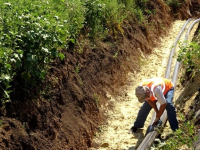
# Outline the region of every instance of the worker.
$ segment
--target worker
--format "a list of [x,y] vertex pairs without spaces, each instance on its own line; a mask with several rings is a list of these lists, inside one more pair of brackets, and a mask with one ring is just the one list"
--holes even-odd
[[[156,113],[156,117],[152,125],[153,126],[157,125],[165,109],[166,109],[169,122],[171,129],[174,131],[178,129],[178,122],[177,120],[175,108],[173,104],[174,87],[172,82],[168,79],[164,78],[153,78],[145,80],[140,84],[140,85],[136,87],[135,92],[136,97],[137,97],[139,102],[143,104],[139,111],[136,119],[133,126],[131,128],[129,132],[130,133],[134,133],[136,132],[138,128],[143,128],[145,122],[148,115],[152,108],[154,109]],[[158,101],[160,104],[160,108],[157,108],[156,102]]]

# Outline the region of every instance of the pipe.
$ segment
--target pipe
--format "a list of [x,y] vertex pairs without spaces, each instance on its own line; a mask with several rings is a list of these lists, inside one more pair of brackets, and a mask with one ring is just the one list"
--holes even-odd
[[177,37],[173,45],[172,46],[172,47],[169,57],[167,66],[165,74],[165,78],[168,78],[169,80],[170,76],[171,66],[172,62],[172,58],[174,54],[175,48],[176,50],[177,43],[183,33],[183,32],[185,29],[188,23],[192,20],[194,19],[191,18],[187,20],[181,30],[181,31]]
[[[174,83],[174,87],[176,87],[176,82],[178,77],[178,73],[180,69],[180,66],[181,62],[177,61],[175,67],[173,76],[172,81]],[[200,19],[198,19],[194,21],[189,27],[185,36],[185,39],[183,44],[183,48],[185,48],[187,45],[188,38],[189,34],[191,31],[191,30],[196,23],[200,22]]]
[[[170,76],[170,71],[171,67],[172,59],[177,43],[180,38],[180,37],[185,29],[188,23],[192,20],[194,20],[191,18],[189,19],[188,19],[182,28],[181,31],[177,37],[173,45],[173,49],[172,47],[168,61],[167,67],[166,69],[165,78],[169,78]],[[146,135],[145,137],[137,149],[138,150],[148,150],[149,148],[152,144],[154,140],[158,135],[159,133],[156,131],[151,131],[153,132],[146,133]],[[179,63],[177,64],[176,64],[173,76],[173,78],[172,82],[174,83],[174,88],[176,85],[177,76],[180,65],[180,63]],[[166,109],[161,117],[161,122],[162,120],[163,124],[165,124],[167,120],[167,116]],[[186,36],[188,39],[188,36],[190,32],[190,31],[194,25],[198,21],[194,21],[196,22],[191,25],[190,26],[187,32]],[[151,120],[150,125],[150,127],[153,122],[155,118],[156,114],[157,113],[154,113]],[[157,107],[159,108],[160,106],[157,102]],[[198,20],[200,20],[199,18]]]
[[[183,32],[188,24],[189,22],[193,20],[193,18],[191,18],[187,20],[179,33],[179,34],[176,39],[174,43],[170,52],[170,53],[167,66],[165,75],[166,76],[164,77],[169,79],[170,78],[170,74],[172,62],[172,58],[174,54],[174,52],[176,48],[178,42],[180,38],[183,33]],[[163,118],[164,120],[161,121],[164,123],[166,122],[164,121],[168,119],[164,117],[167,117],[166,112],[166,111],[162,114],[164,115]],[[157,113],[154,113],[152,118],[150,124],[152,124],[155,118],[156,114]],[[158,109],[160,107],[159,102],[157,105]]]

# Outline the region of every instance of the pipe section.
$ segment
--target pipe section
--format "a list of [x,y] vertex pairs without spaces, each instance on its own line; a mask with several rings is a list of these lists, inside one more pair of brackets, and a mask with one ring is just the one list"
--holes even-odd
[[[174,87],[176,87],[176,82],[178,77],[178,73],[180,69],[180,66],[181,62],[177,61],[174,69],[172,81],[174,83]],[[200,19],[198,19],[194,21],[189,27],[185,36],[184,43],[183,42],[183,47],[184,49],[187,45],[188,38],[190,33],[192,29],[196,23],[200,22]]]
[[169,78],[168,79],[170,78],[171,66],[172,62],[172,58],[174,54],[174,52],[176,48],[178,41],[183,33],[186,27],[191,20],[194,20],[191,18],[187,20],[181,30],[174,43],[172,46],[172,47],[169,57],[167,66],[165,74],[165,78]]

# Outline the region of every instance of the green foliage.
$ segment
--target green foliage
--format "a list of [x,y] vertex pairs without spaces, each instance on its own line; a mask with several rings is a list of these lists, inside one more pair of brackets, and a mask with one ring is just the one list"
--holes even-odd
[[113,56],[113,58],[117,58],[118,56],[118,52],[119,54],[118,50]]
[[148,1],[150,0],[135,0],[133,4],[132,2],[132,9],[130,10],[132,15],[135,17],[139,24],[141,24],[145,22],[146,22],[146,18],[150,15],[153,14],[154,10],[151,9],[153,8],[148,8]]
[[140,24],[141,23],[144,21],[144,17],[142,9],[138,8],[134,10],[134,13],[136,17]]
[[197,140],[197,130],[195,129],[194,122],[193,120],[185,120],[185,116],[184,118],[183,114],[179,114],[181,124],[180,125],[179,129],[174,132],[167,141],[161,142],[156,146],[154,144],[154,149],[164,150],[168,149],[173,150],[177,150],[181,148],[179,147],[187,147],[189,149],[193,147],[193,142]]
[[186,75],[188,71],[192,73],[191,76],[192,78],[195,74],[196,75],[200,76],[198,75],[200,72],[200,65],[199,67],[200,61],[200,41],[199,43],[200,36],[198,35],[194,41],[190,43],[187,47],[182,47],[179,52],[178,59],[179,62],[180,60],[183,64],[183,65],[186,69]]
[[[145,19],[143,12],[144,7],[146,7],[146,3],[148,0],[139,1],[125,0],[87,0],[85,1],[86,13],[86,19],[85,26],[88,30],[89,34],[92,38],[99,37],[97,38],[102,37],[103,39],[107,33],[111,33],[112,35],[123,34],[123,30],[121,26],[122,22],[127,18],[131,16],[136,16],[140,22],[143,22]],[[149,13],[148,8],[146,11]]]
[[97,36],[100,32],[101,34],[103,33],[105,29],[106,17],[105,12],[106,14],[106,5],[104,1],[100,0],[88,0],[86,1],[85,2],[85,7],[87,8],[86,11],[86,20],[85,24],[86,28],[88,28],[90,36]]
[[[86,10],[86,6],[85,8],[84,5],[85,3],[81,0],[69,0],[65,1],[65,7],[63,11],[64,11],[64,15],[62,11],[59,12],[61,17],[68,16],[68,18],[69,19],[65,20],[66,26],[67,24],[69,28],[67,28],[70,35],[72,39],[70,39],[71,41],[75,40],[77,35],[79,35],[80,31],[84,26]],[[61,5],[63,8],[62,4]]]
[[3,122],[4,121],[0,120],[0,127],[2,127]]
[[[166,4],[171,7],[174,8],[178,8],[182,5],[181,4],[180,0],[166,0]],[[184,2],[186,0],[181,0]]]
[[131,0],[118,0],[118,2],[123,8],[124,12],[123,12],[125,17],[130,18],[128,17],[133,17],[134,13],[135,10],[137,6],[135,1]]
[[10,86],[10,84],[9,84],[12,80],[12,79],[15,74],[15,73],[12,68],[12,66],[16,67],[20,66],[20,59],[21,57],[20,52],[13,53],[13,50],[6,48],[2,47],[1,49],[0,47],[0,90],[2,97],[0,98],[4,101],[2,102],[10,101],[10,97],[9,94],[11,91],[9,90]]
[[146,3],[150,0],[135,0],[136,5],[141,8],[145,9],[146,7]]
[[75,72],[78,74],[80,70],[80,65],[79,63],[77,67],[76,65]]
[[116,0],[87,0],[85,4],[86,8],[87,8],[86,15],[86,26],[89,30],[90,36],[96,37],[98,36],[99,38],[99,35],[103,37],[107,34],[108,30],[110,30],[114,35],[113,30],[116,28],[122,32],[122,30],[120,26],[122,22],[126,16],[123,12],[124,12],[124,4],[116,2],[118,1]]
[[[151,11],[146,7],[148,0],[101,0],[47,0],[43,1],[39,0],[13,0],[9,2],[0,1],[0,65],[1,68],[0,73],[0,85],[1,99],[4,101],[10,101],[9,93],[12,91],[11,82],[15,80],[16,78],[25,84],[20,86],[31,87],[39,83],[43,82],[47,73],[49,68],[48,66],[57,58],[63,61],[65,57],[62,51],[67,49],[69,44],[76,44],[77,38],[83,31],[92,39],[99,38],[103,38],[110,34],[117,36],[119,34],[123,34],[122,24],[125,19],[134,16],[140,22],[145,22],[145,13],[151,14]],[[80,46],[80,54],[84,51]],[[118,53],[113,56],[117,57]]]
[[97,94],[94,94],[95,106],[96,104],[97,109],[99,109],[99,98]]
[[9,99],[9,93],[10,83],[15,76],[20,76],[29,86],[34,85],[43,81],[48,70],[48,66],[54,59],[58,57],[62,60],[64,59],[64,55],[60,51],[67,48],[67,44],[75,39],[78,34],[83,26],[84,18],[84,8],[82,8],[82,2],[78,0],[70,0],[65,3],[61,1],[49,0],[45,1],[35,0],[34,1],[28,0],[14,0],[11,2],[0,1],[0,36],[1,40],[0,45],[0,86],[3,93],[3,97],[1,97],[4,101]]

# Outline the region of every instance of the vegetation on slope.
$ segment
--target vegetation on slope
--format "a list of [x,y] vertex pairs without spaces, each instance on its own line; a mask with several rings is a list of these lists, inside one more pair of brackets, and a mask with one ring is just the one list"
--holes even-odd
[[[103,39],[110,34],[116,37],[119,33],[123,35],[122,23],[129,18],[142,26],[151,26],[148,20],[152,14],[156,14],[156,10],[152,8],[148,0],[136,1],[127,0],[123,1],[117,0],[112,1],[102,0],[97,0],[93,1],[87,0],[81,0],[57,1],[53,0],[43,1],[20,0],[20,1],[15,0],[11,2],[1,1],[0,6],[1,13],[0,14],[1,26],[0,31],[1,41],[0,45],[1,61],[0,84],[2,96],[1,97],[1,102],[4,103],[11,100],[10,98],[10,94],[13,90],[11,82],[15,79],[21,80],[21,86],[30,87],[42,82],[43,81],[48,70],[48,64],[52,63],[54,59],[58,57],[62,60],[65,58],[61,51],[67,50],[70,44],[75,44],[79,35],[82,34],[87,38],[88,37],[92,40],[99,39]],[[166,1],[167,4],[177,8],[181,3],[177,1]]]

